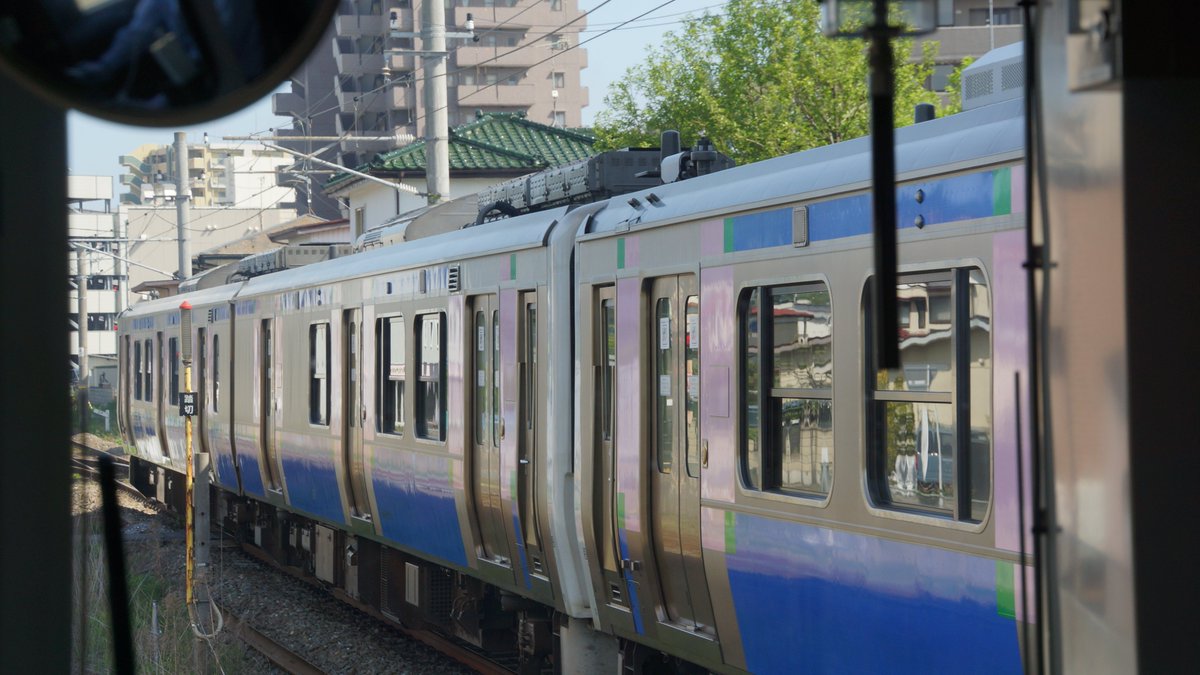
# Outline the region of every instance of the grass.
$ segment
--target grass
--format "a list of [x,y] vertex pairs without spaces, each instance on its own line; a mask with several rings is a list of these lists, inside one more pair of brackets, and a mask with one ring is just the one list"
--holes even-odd
[[[245,648],[227,633],[209,641],[198,640],[194,635],[185,602],[183,544],[162,544],[162,536],[171,527],[154,519],[143,540],[125,543],[130,614],[136,673],[228,673],[251,672],[255,666],[245,658]],[[112,634],[108,595],[108,577],[99,512],[77,514],[74,551],[73,626],[73,672],[108,673],[114,672]],[[156,606],[158,632],[153,631]]]

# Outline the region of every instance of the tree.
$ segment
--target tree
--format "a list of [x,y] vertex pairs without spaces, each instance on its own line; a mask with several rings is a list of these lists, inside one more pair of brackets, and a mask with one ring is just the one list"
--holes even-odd
[[954,114],[962,111],[962,89],[961,87],[963,71],[973,63],[975,58],[968,56],[956,67],[948,77],[947,91],[947,100],[946,104],[941,111],[942,115]]
[[[610,89],[596,123],[598,145],[607,148],[657,144],[661,130],[677,129],[688,142],[705,133],[719,149],[742,164],[866,135],[869,130],[866,47],[864,40],[827,38],[820,33],[816,0],[729,0],[725,15],[705,15],[688,19],[678,32],[667,32],[660,47],[648,49],[644,63],[631,68]],[[921,63],[908,64],[911,40],[894,40],[897,124],[911,123],[913,107],[920,102],[937,103],[936,95],[922,87],[931,72],[937,43],[925,43]]]

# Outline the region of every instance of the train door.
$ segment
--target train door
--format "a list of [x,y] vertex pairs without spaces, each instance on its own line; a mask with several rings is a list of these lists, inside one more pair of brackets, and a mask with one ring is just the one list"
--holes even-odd
[[617,481],[615,477],[616,393],[615,388],[617,363],[616,300],[614,287],[606,287],[598,290],[595,296],[593,310],[594,398],[594,447],[600,451],[593,480],[595,541],[600,550],[600,560],[604,583],[604,594],[609,604],[628,607],[627,585],[620,564],[618,525]]
[[342,383],[343,401],[343,449],[342,454],[344,473],[349,486],[348,495],[352,516],[369,521],[371,517],[367,488],[362,426],[366,415],[366,408],[363,402],[362,338],[361,309],[350,309],[343,313]]
[[277,461],[276,437],[275,433],[276,397],[274,386],[275,377],[273,319],[261,319],[259,335],[260,391],[259,403],[260,407],[260,436],[259,440],[262,453],[263,476],[268,490],[279,492],[282,488]]
[[517,493],[520,530],[530,568],[534,573],[544,573],[543,558],[539,526],[537,499],[537,488],[539,477],[537,469],[537,413],[540,408],[539,395],[537,292],[527,292],[520,295],[518,356],[520,379],[520,387],[518,408],[520,418],[517,442],[517,458],[518,486]]
[[472,349],[473,395],[471,399],[472,459],[471,482],[477,521],[480,531],[483,557],[505,565],[509,564],[506,532],[503,519],[500,484],[501,468],[499,447],[501,424],[499,368],[500,364],[499,307],[495,294],[473,297]]
[[693,630],[712,632],[713,620],[702,563],[700,529],[699,366],[699,299],[693,274],[653,280],[649,305],[651,354],[650,471],[651,536],[667,622]]

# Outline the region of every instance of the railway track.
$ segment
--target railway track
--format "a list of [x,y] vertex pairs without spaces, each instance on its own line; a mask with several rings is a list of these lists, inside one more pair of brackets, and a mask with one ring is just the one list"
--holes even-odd
[[[399,624],[343,593],[334,590],[332,596],[376,620],[388,628],[424,645],[476,672],[488,675],[511,675],[516,669],[514,665],[479,652],[474,647],[433,631],[410,628]],[[225,629],[280,669],[299,675],[313,675],[326,672],[301,655],[272,639],[222,605],[220,610],[224,617]],[[75,437],[72,441],[77,453],[72,456],[72,468],[83,475],[98,479],[99,474],[98,463],[100,455],[105,454],[112,458],[117,466],[117,476],[128,475],[128,458],[94,447]],[[279,564],[259,549],[245,542],[233,543],[226,539],[226,546],[232,545],[275,571],[302,582],[323,593],[329,593],[329,589],[316,580]],[[119,478],[116,482],[118,489],[148,505],[157,505],[156,501],[144,495],[127,481]],[[160,509],[160,516],[169,513]]]

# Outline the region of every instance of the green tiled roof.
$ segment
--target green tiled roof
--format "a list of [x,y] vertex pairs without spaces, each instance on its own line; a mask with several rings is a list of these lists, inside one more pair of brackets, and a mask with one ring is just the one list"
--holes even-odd
[[[451,171],[531,171],[585,159],[593,155],[594,137],[585,131],[562,129],[530,121],[520,113],[481,113],[475,121],[450,130],[449,157]],[[377,155],[368,163],[355,168],[361,172],[424,172],[426,164],[425,141],[419,141],[401,148]],[[354,180],[351,174],[339,173],[325,184],[328,189]]]

